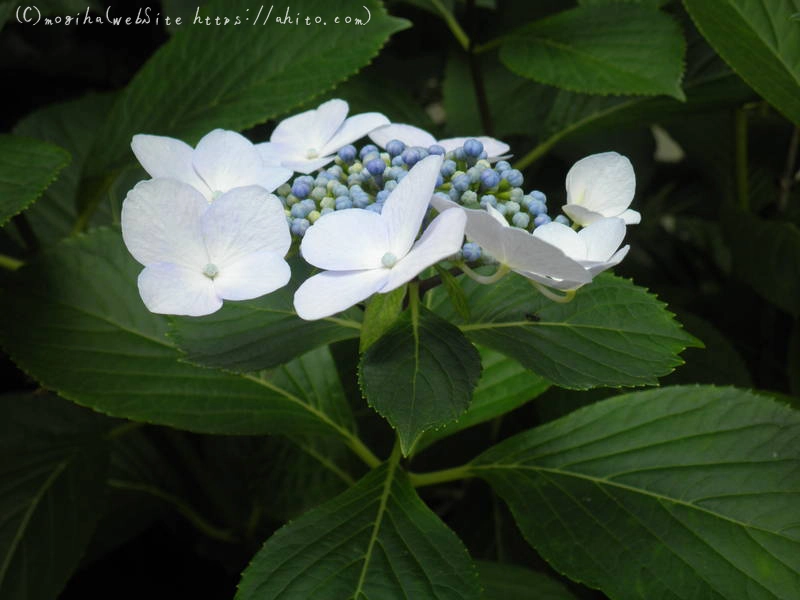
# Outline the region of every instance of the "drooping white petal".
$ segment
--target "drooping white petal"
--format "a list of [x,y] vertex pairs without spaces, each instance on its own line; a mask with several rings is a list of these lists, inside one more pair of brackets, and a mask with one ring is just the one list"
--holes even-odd
[[635,192],[635,173],[628,158],[615,152],[606,152],[588,156],[575,163],[568,173],[566,179],[567,205],[576,204],[607,217],[618,216],[630,206]]
[[369,134],[370,139],[377,145],[384,149],[391,140],[398,140],[402,142],[407,146],[416,146],[427,148],[432,145],[437,144],[436,138],[426,131],[420,128],[411,125],[398,123],[394,123],[379,128],[373,131]]
[[567,226],[557,222],[551,222],[538,227],[533,232],[533,236],[546,242],[559,249],[567,256],[575,260],[588,260],[587,247],[585,241],[574,230]]
[[566,204],[562,207],[562,211],[576,223],[583,226],[587,226],[596,221],[604,218],[602,214],[590,210],[583,206],[576,204]]
[[245,255],[235,261],[225,264],[213,281],[216,292],[221,298],[229,300],[245,300],[259,297],[282,287],[288,283],[291,275],[289,266],[282,256],[268,250],[264,250]]
[[192,186],[172,179],[154,179],[138,183],[127,195],[122,205],[121,220],[123,239],[129,251],[137,261],[146,266],[158,262],[169,262],[192,268],[202,269],[208,258],[201,231],[200,220],[208,205],[203,195]]
[[216,293],[211,279],[202,274],[202,270],[189,268],[171,263],[154,263],[146,267],[138,277],[139,292],[146,307],[153,313],[192,316],[201,316],[210,314],[218,310],[222,305],[222,301]]
[[[621,244],[626,234],[626,227],[624,221],[619,218],[604,218],[593,223],[576,234],[584,244],[586,252],[585,260],[603,262],[608,261]],[[575,233],[571,228],[561,225],[571,232]],[[550,226],[548,224],[538,229]]]
[[509,145],[497,139],[485,136],[476,136],[474,137],[460,137],[443,139],[436,142],[440,145],[447,151],[452,151],[462,146],[469,139],[476,139],[481,142],[489,158],[499,158],[510,150]]
[[381,213],[381,217],[386,225],[390,250],[399,259],[406,255],[411,247],[419,231],[420,226],[429,206],[443,160],[442,156],[430,155],[414,165],[387,198]]
[[289,180],[293,174],[293,170],[288,168],[280,167],[263,167],[257,181],[252,182],[264,188],[269,192],[273,191],[281,185]]
[[389,276],[389,268],[374,269],[351,271],[325,271],[311,277],[301,284],[294,296],[294,304],[295,310],[300,317],[307,320],[315,320],[336,314],[364,300],[382,288],[385,284]]
[[261,251],[270,251],[282,257],[286,254],[291,244],[291,238],[283,207],[279,199],[258,186],[250,186],[234,189],[222,195],[208,207],[201,220],[202,231],[210,262],[216,265],[222,273],[229,266],[247,255]]
[[303,257],[308,263],[323,269],[341,271],[378,268],[382,267],[382,258],[390,249],[386,225],[379,214],[361,209],[352,208],[333,212],[322,217],[307,230],[301,243],[300,250]]
[[212,192],[225,192],[236,187],[256,184],[261,180],[264,165],[259,152],[247,138],[235,132],[217,129],[204,136],[199,142],[193,154],[193,164],[195,169],[205,182]]
[[593,277],[606,270],[620,263],[625,258],[630,248],[629,244],[618,250],[616,253],[607,260],[600,263],[591,264],[586,266],[587,269]]
[[137,134],[132,137],[131,147],[137,159],[148,174],[153,178],[169,178],[178,180],[191,185],[203,193],[207,193],[207,186],[195,171],[192,162],[192,156],[194,151],[191,146],[180,140],[164,136]]
[[635,210],[629,209],[618,215],[620,219],[621,217],[626,225],[633,225],[641,223],[641,214]]
[[337,152],[340,148],[357,140],[365,136],[374,130],[383,126],[389,124],[389,120],[385,115],[375,112],[370,112],[351,116],[344,121],[339,128],[323,147],[320,153],[323,155],[328,155]]
[[386,293],[409,281],[426,268],[456,253],[461,247],[464,235],[464,229],[466,222],[466,215],[462,209],[449,209],[438,215],[430,224],[421,237],[414,245],[406,256],[399,261],[390,271],[389,279],[384,287],[379,291]]

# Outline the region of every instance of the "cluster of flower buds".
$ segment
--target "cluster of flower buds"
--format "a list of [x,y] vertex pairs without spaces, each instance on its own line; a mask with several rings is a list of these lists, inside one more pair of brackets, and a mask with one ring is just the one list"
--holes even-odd
[[[145,267],[138,279],[141,296],[151,312],[204,316],[221,308],[223,300],[252,299],[284,286],[291,276],[284,258],[295,240],[305,261],[324,270],[303,283],[295,294],[295,308],[303,319],[326,318],[378,293],[393,291],[438,261],[451,260],[476,280],[489,284],[511,269],[528,278],[546,294],[560,300],[546,288],[571,291],[591,281],[593,276],[622,260],[629,247],[620,248],[627,224],[638,222],[639,214],[629,209],[636,181],[629,160],[613,152],[593,155],[574,164],[567,177],[566,215],[549,215],[546,196],[539,190],[524,191],[522,173],[506,162],[508,145],[488,137],[438,139],[411,125],[391,124],[382,114],[368,113],[347,117],[347,102],[335,99],[279,123],[268,142],[254,144],[236,132],[213,130],[193,148],[174,138],[138,134],[132,141],[133,151],[152,179],[140,183],[127,195],[122,212],[123,238],[132,255]],[[471,267],[488,263],[497,264],[494,275],[478,273]],[[418,236],[432,206],[439,213]],[[368,135],[372,142],[357,148],[352,143]]]

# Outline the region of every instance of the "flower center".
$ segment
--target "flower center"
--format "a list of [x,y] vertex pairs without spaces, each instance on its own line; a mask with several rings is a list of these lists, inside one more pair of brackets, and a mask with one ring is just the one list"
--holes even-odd
[[397,258],[392,252],[387,252],[382,256],[381,262],[385,268],[392,268],[397,262]]
[[318,149],[314,148],[308,148],[306,152],[306,158],[309,159],[314,159],[319,157]]
[[211,200],[213,201],[218,199],[224,192],[220,191],[221,190],[217,190],[212,193],[212,197]]
[[203,274],[207,277],[213,280],[219,273],[219,269],[216,265],[212,263],[208,263],[203,269]]

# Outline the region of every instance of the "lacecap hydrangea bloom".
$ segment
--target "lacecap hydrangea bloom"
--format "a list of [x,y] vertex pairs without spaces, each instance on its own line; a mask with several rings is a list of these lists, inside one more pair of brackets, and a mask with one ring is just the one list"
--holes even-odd
[[131,145],[133,152],[146,172],[153,178],[170,178],[189,184],[202,194],[209,202],[224,193],[237,187],[259,185],[270,193],[292,176],[292,170],[266,164],[252,142],[237,132],[215,129],[203,137],[194,149],[183,141],[165,136],[138,134],[133,137]]

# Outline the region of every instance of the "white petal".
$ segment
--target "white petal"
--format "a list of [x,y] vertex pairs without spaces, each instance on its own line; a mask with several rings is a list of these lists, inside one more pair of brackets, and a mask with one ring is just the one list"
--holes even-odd
[[631,246],[627,245],[620,249],[609,259],[600,263],[598,263],[587,265],[587,268],[593,277],[602,272],[620,263],[628,253]]
[[271,192],[290,179],[293,174],[293,170],[282,167],[274,167],[271,166],[262,168],[257,184],[264,188],[269,192]]
[[268,167],[277,167],[281,166],[284,159],[295,156],[295,151],[293,147],[288,146],[271,142],[266,142],[253,145],[259,153],[264,165]]
[[304,174],[309,174],[327,165],[335,159],[335,155],[314,159],[306,159],[299,155],[292,157],[287,157],[282,164],[285,167],[297,172]]
[[569,227],[560,223],[555,222],[551,222],[538,227],[533,231],[533,236],[546,242],[558,248],[567,256],[575,260],[584,260],[588,259],[587,248],[586,243],[578,233]]
[[602,214],[592,211],[581,205],[577,204],[565,204],[562,208],[563,212],[568,216],[576,223],[583,226],[587,226],[596,221],[604,218]]
[[131,147],[136,157],[143,167],[152,178],[169,178],[178,180],[193,186],[204,195],[208,193],[208,188],[195,171],[192,164],[192,157],[194,150],[187,144],[180,140],[170,137],[139,134],[133,136]]
[[128,194],[122,205],[121,217],[122,235],[127,248],[136,260],[145,266],[159,262],[169,262],[192,268],[202,269],[208,258],[202,236],[200,223],[201,217],[208,207],[208,203],[202,194],[190,185],[171,179],[154,179],[138,183]]
[[316,109],[309,110],[281,121],[273,132],[269,141],[293,147],[304,152],[313,149],[320,153],[322,149],[343,123],[349,110],[348,103],[340,99],[333,99],[322,104]]
[[555,279],[535,273],[530,273],[518,271],[519,274],[527,278],[538,282],[548,287],[564,291],[575,290],[590,282],[591,282],[591,275],[587,269],[586,274],[582,281],[577,281],[569,279]]
[[510,150],[510,146],[502,141],[486,136],[477,136],[473,137],[462,137],[442,139],[437,142],[440,145],[447,151],[451,151],[463,146],[464,142],[470,139],[476,139],[482,143],[487,154],[490,159],[497,158],[506,153]]
[[226,192],[236,187],[259,184],[264,165],[259,152],[248,139],[236,132],[217,129],[204,136],[197,145],[193,155],[193,164],[196,171],[204,180],[212,192]]
[[456,253],[461,247],[464,235],[464,229],[466,222],[466,215],[463,209],[448,209],[439,215],[432,221],[419,240],[404,258],[399,261],[390,271],[390,275],[386,285],[379,291],[386,293],[409,281],[423,270],[432,265]]
[[264,250],[243,256],[237,260],[224,266],[213,280],[215,292],[222,298],[229,300],[245,300],[260,297],[282,287],[288,283],[291,275],[289,265],[280,255],[268,250]]
[[389,120],[384,114],[374,112],[360,114],[347,118],[341,126],[323,147],[320,153],[326,155],[334,153],[344,146],[353,142],[365,136],[375,129],[383,126],[389,124]]
[[261,251],[270,251],[282,257],[286,254],[291,244],[291,238],[283,207],[279,199],[258,186],[250,186],[232,190],[222,195],[210,205],[201,220],[203,236],[208,252],[210,262],[216,265],[221,273],[228,266],[253,253]]
[[297,313],[302,319],[311,320],[319,319],[336,314],[366,299],[379,290],[384,286],[389,276],[389,270],[384,268],[377,269],[348,271],[325,271],[309,278],[299,287],[294,296],[294,306]]
[[406,255],[411,247],[419,231],[420,226],[429,206],[443,160],[442,156],[430,155],[413,166],[385,201],[381,216],[385,223],[391,252],[399,259]]
[[626,234],[626,227],[624,221],[619,218],[607,218],[596,221],[576,234],[584,243],[586,250],[585,260],[602,262],[608,261],[614,252],[618,249]]
[[390,249],[386,226],[380,214],[356,208],[337,211],[327,214],[316,221],[306,232],[301,243],[300,250],[303,257],[308,263],[323,269],[338,271],[347,271],[378,268],[382,267],[382,258]]
[[641,223],[641,214],[635,210],[629,209],[619,215],[619,218],[622,218],[626,225],[633,225]]
[[193,316],[201,316],[210,314],[218,310],[222,305],[222,301],[217,295],[211,280],[203,274],[200,269],[191,269],[171,263],[155,263],[146,267],[138,277],[139,292],[147,308],[153,313]]
[[369,134],[370,139],[377,145],[384,149],[391,140],[398,140],[402,142],[407,146],[416,146],[427,148],[432,145],[437,144],[437,140],[428,132],[420,128],[406,124],[394,123],[380,128],[373,131]]
[[628,158],[615,152],[607,152],[588,156],[575,163],[566,176],[567,204],[579,204],[606,217],[618,216],[630,206],[635,192],[635,176],[633,168]]

